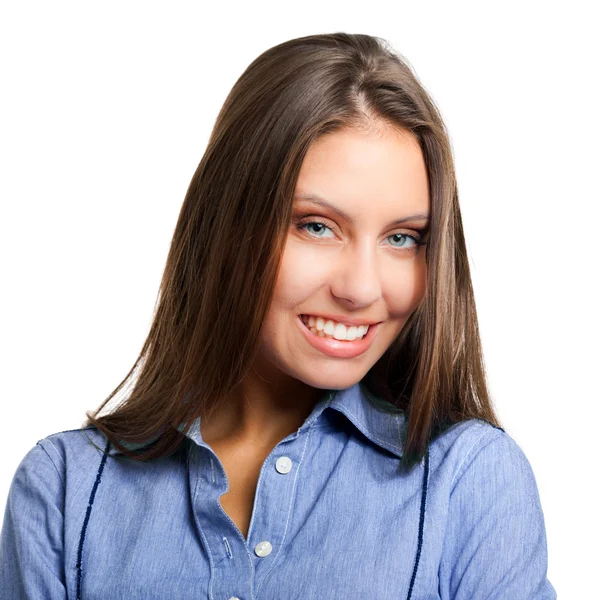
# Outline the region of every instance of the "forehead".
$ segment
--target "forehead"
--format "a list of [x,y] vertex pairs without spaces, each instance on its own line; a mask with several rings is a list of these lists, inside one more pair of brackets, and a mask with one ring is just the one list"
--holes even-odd
[[349,211],[376,207],[392,210],[399,207],[418,210],[427,210],[429,206],[429,190],[427,170],[422,152],[415,137],[410,133],[389,128],[375,133],[367,133],[354,129],[346,129],[323,135],[314,142],[308,150],[301,167],[296,187],[296,196],[315,194],[344,207]]

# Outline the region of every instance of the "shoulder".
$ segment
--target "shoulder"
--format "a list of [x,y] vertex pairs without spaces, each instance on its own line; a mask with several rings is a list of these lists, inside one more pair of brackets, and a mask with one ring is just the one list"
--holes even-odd
[[443,515],[444,529],[444,542],[439,571],[440,588],[445,598],[479,598],[496,597],[520,599],[556,598],[556,594],[547,579],[547,549],[544,516],[536,482],[530,463],[518,443],[505,431],[480,420],[469,420],[451,427],[434,442],[430,448],[432,460],[431,482],[439,489],[436,517]]
[[64,484],[67,472],[72,473],[79,470],[88,472],[91,465],[99,464],[103,457],[108,446],[108,439],[94,427],[86,427],[53,433],[39,440],[25,455],[18,466],[16,476],[23,475],[45,474],[48,480],[52,473]]
[[69,490],[88,490],[102,460],[106,456],[104,450],[108,444],[106,438],[93,427],[89,427],[50,434],[36,443],[22,458],[12,478],[6,505],[7,518],[15,523],[21,523],[26,527],[30,520],[38,518],[42,513],[54,523],[62,519]]
[[479,419],[470,419],[453,425],[433,440],[430,447],[431,467],[445,473],[450,493],[464,477],[475,480],[488,480],[492,477],[511,487],[519,486],[531,489],[536,484],[531,465],[519,444],[504,430]]
[[95,426],[90,426],[53,433],[38,441],[37,444],[43,447],[51,456],[55,460],[64,461],[69,460],[98,458],[107,450],[108,444],[107,438]]

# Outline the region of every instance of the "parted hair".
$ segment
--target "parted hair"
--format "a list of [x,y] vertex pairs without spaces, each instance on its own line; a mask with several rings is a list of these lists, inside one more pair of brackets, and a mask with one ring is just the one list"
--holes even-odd
[[[190,183],[176,223],[147,338],[133,366],[122,381],[94,412],[87,411],[84,426],[96,426],[123,453],[140,461],[171,454],[179,447],[189,426],[197,417],[210,413],[246,375],[256,353],[261,327],[270,304],[290,222],[293,198],[300,167],[309,147],[321,136],[344,128],[371,129],[378,125],[391,126],[411,133],[418,142],[426,165],[430,194],[430,234],[426,250],[427,278],[425,295],[395,340],[362,380],[372,393],[406,412],[403,462],[409,466],[421,461],[431,439],[452,424],[476,417],[499,427],[488,390],[450,142],[441,114],[408,62],[381,37],[337,32],[300,37],[278,44],[259,55],[237,79],[218,115],[204,153]],[[131,444],[142,444],[150,439],[154,442],[134,451]]]

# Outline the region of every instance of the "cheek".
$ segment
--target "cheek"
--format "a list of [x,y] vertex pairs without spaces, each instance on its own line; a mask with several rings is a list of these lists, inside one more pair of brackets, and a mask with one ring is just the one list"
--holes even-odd
[[306,252],[302,252],[288,244],[281,263],[275,288],[274,302],[280,305],[293,306],[300,303],[310,296],[327,280],[326,273],[323,269],[321,260],[321,270],[319,270],[318,265]]
[[418,257],[412,264],[397,267],[391,275],[386,278],[386,282],[383,285],[383,293],[387,303],[390,313],[406,317],[415,310],[423,299],[426,289],[427,272],[426,267],[425,260]]

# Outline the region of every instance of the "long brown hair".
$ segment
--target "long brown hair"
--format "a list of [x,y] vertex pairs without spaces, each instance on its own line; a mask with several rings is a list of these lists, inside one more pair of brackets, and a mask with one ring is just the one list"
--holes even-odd
[[[125,378],[85,423],[101,430],[122,453],[142,461],[174,453],[195,418],[210,413],[245,376],[255,355],[260,329],[270,304],[289,225],[296,181],[307,149],[321,135],[349,127],[369,129],[380,123],[410,132],[418,140],[428,172],[431,206],[426,293],[395,341],[362,380],[371,392],[407,412],[407,425],[403,461],[410,466],[421,460],[431,438],[450,425],[474,417],[499,426],[488,392],[451,149],[446,129],[438,110],[408,63],[381,38],[360,34],[335,33],[300,37],[270,48],[252,62],[235,83],[218,116],[207,147],[188,188],[173,235],[150,330],[138,358]],[[99,414],[122,390],[126,399],[105,415]],[[130,447],[152,439],[152,443],[135,452]]]

